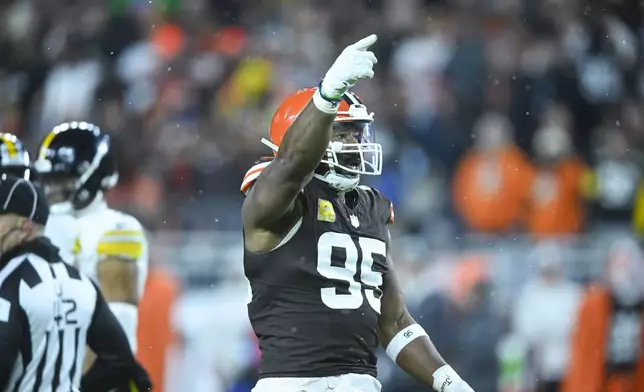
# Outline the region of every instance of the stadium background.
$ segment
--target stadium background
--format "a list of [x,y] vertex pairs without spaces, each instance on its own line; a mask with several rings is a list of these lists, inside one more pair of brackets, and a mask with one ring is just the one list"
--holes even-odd
[[[376,115],[377,136],[386,154],[383,176],[367,180],[393,200],[396,207],[395,255],[411,308],[434,337],[442,353],[478,392],[530,391],[539,372],[561,373],[566,363],[550,363],[543,351],[566,353],[568,341],[547,336],[552,326],[575,318],[576,308],[557,298],[523,295],[530,282],[548,279],[561,264],[565,279],[549,278],[557,288],[601,280],[606,262],[625,239],[644,229],[644,156],[644,117],[643,18],[637,1],[527,0],[360,0],[350,1],[260,0],[0,0],[0,131],[18,134],[32,149],[52,126],[66,120],[90,120],[113,136],[121,173],[120,185],[108,196],[113,207],[131,212],[145,223],[150,233],[155,293],[145,308],[166,304],[170,313],[151,311],[149,324],[162,325],[164,317],[172,320],[175,337],[159,336],[158,341],[172,340],[165,365],[165,391],[248,391],[257,355],[245,314],[246,284],[241,271],[240,184],[244,172],[257,158],[268,153],[258,140],[267,134],[272,111],[287,93],[316,83],[344,45],[373,31],[381,37],[374,50],[379,59],[374,80],[359,83],[355,90]],[[420,390],[404,384],[385,358],[380,376],[388,392]],[[619,253],[640,259],[638,250]],[[535,346],[530,333],[543,337]]]

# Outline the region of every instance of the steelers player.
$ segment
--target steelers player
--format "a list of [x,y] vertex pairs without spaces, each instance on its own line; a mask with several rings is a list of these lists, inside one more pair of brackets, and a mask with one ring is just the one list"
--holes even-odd
[[61,251],[61,255],[66,262],[73,265],[97,282],[112,311],[125,331],[133,351],[136,352],[136,334],[138,322],[138,301],[142,294],[148,270],[148,245],[142,225],[134,217],[111,208],[106,203],[104,192],[116,185],[118,176],[110,144],[109,136],[101,132],[98,126],[84,122],[71,122],[58,125],[43,138],[34,165],[50,205],[50,217],[45,229],[45,234]]
[[375,189],[359,185],[361,175],[380,175],[383,151],[373,138],[373,115],[349,89],[358,79],[371,78],[376,58],[368,49],[377,39],[372,35],[346,48],[331,67],[317,88],[301,90],[286,98],[273,117],[269,140],[263,141],[275,151],[274,158],[264,160],[249,170],[241,186],[245,196],[242,212],[244,234],[244,268],[251,287],[251,297],[248,306],[249,316],[261,350],[260,379],[253,392],[335,391],[376,392],[381,388],[376,378],[376,350],[379,344],[385,347],[388,355],[405,371],[440,392],[472,392],[471,388],[438,354],[423,328],[414,321],[407,311],[391,258],[389,226],[394,220],[392,204]]
[[27,150],[23,144],[15,135],[7,133],[0,133],[0,174],[7,174],[28,180],[33,179],[30,164],[30,157]]

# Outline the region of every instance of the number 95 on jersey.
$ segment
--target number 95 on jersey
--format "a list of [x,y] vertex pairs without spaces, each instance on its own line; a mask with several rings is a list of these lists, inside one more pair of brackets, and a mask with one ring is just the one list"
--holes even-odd
[[[326,232],[319,237],[318,246],[317,272],[329,281],[328,286],[321,289],[321,300],[329,308],[339,310],[352,310],[360,308],[365,301],[380,315],[383,278],[383,274],[386,270],[386,243],[378,239],[363,237],[353,238],[348,233]],[[348,286],[348,292],[341,289]]]

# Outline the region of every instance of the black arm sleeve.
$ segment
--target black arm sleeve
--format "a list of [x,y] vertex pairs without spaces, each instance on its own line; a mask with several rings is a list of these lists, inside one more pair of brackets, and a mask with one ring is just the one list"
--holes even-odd
[[8,382],[10,377],[18,355],[23,337],[23,328],[22,326],[24,321],[19,307],[16,303],[12,303],[4,298],[0,297],[0,390],[4,391],[9,388]]
[[96,353],[97,357],[93,365],[83,377],[81,381],[81,390],[95,392],[110,391],[114,389],[120,389],[132,382],[142,391],[150,390],[147,374],[136,361],[129,345],[126,335],[118,321],[107,304],[99,289],[94,285],[97,292],[97,301],[92,320],[87,335],[87,344]]

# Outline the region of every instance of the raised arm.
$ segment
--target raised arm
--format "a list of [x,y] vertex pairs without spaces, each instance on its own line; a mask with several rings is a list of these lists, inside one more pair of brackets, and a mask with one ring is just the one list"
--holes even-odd
[[296,196],[311,178],[314,171],[319,164],[331,138],[332,130],[332,125],[335,115],[319,110],[312,99],[295,121],[283,139],[276,157],[264,170],[248,194],[243,206],[243,220],[245,228],[272,228],[274,223],[293,208]]
[[348,47],[341,53],[329,70],[310,101],[297,117],[280,143],[277,155],[271,164],[266,167],[248,194],[243,207],[243,219],[244,227],[247,232],[256,229],[272,230],[280,226],[280,219],[294,209],[296,197],[312,177],[313,173],[318,166],[331,140],[333,123],[337,110],[337,106],[342,96],[358,79],[373,77],[373,66],[376,62],[375,55],[367,50],[378,38],[373,34]]
[[380,334],[381,343],[386,349],[388,356],[407,373],[439,392],[474,392],[467,383],[461,379],[439,354],[425,331],[410,315],[405,304],[404,297],[396,276],[391,255],[387,254],[388,271],[383,278],[383,295],[381,303]]

